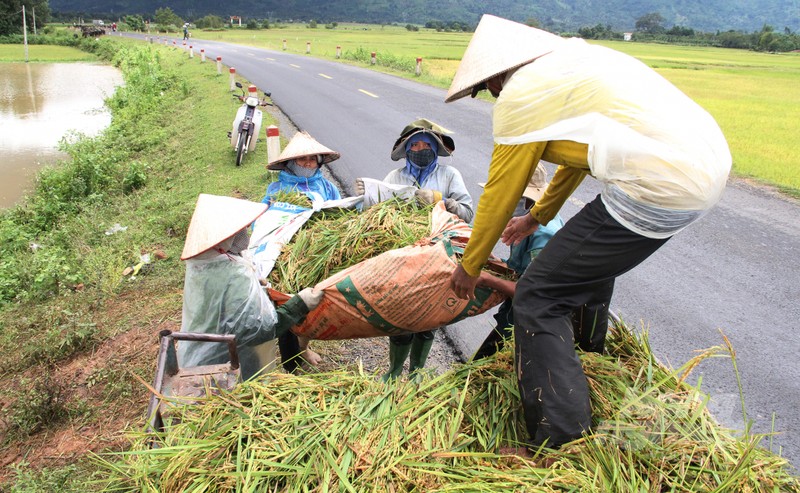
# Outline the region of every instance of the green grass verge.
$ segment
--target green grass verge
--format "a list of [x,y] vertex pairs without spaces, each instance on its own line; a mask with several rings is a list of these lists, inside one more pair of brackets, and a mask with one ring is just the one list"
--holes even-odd
[[[215,64],[188,58],[187,52],[115,38],[93,42],[91,47],[122,70],[126,81],[108,101],[113,115],[112,125],[99,136],[64,147],[72,159],[43,171],[29,200],[0,214],[0,395],[5,405],[0,428],[0,448],[24,446],[29,436],[66,426],[80,428],[118,414],[142,414],[147,394],[133,376],[149,381],[152,377],[152,353],[117,359],[114,349],[106,362],[93,362],[92,374],[64,375],[59,372],[71,361],[89,358],[112,339],[136,328],[154,336],[160,323],[168,321],[179,328],[184,266],[178,259],[198,194],[209,193],[260,201],[274,173],[266,171],[266,144],[262,141],[238,168],[227,135],[239,105],[231,96],[228,75],[217,75]],[[136,277],[122,275],[125,268],[139,263],[143,255],[150,255],[151,263]],[[277,122],[266,110],[263,126]],[[106,234],[118,223],[124,230]]]

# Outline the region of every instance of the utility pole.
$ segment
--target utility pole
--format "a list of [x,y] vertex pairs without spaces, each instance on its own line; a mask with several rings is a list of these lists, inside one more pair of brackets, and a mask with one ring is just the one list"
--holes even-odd
[[25,13],[25,7],[23,4],[22,8],[23,26],[24,47],[25,59],[26,64],[29,60],[28,51],[27,30],[27,27]]
[[35,6],[33,6],[32,9],[32,13],[33,27],[34,35],[37,35],[37,31],[35,17]]

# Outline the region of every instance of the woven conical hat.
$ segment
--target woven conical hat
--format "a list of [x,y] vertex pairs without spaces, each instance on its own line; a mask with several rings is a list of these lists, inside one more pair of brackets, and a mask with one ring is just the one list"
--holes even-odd
[[548,32],[491,15],[485,14],[481,19],[460,63],[449,89],[445,102],[451,102],[471,94],[473,87],[486,81],[499,74],[519,67],[549,53],[564,42],[563,38]]
[[322,155],[322,162],[319,164],[326,164],[339,159],[340,155],[339,153],[328,148],[318,142],[306,132],[298,132],[290,141],[285,148],[277,158],[268,164],[267,168],[271,170],[281,170],[285,169],[287,161],[305,156]]
[[205,194],[200,194],[187,232],[184,248],[180,260],[186,260],[195,256],[230,238],[246,227],[267,210],[268,205],[230,197]]

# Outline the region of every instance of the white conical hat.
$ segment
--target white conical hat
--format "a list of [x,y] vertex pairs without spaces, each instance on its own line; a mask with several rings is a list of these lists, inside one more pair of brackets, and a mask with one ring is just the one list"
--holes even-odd
[[321,156],[321,160],[320,165],[329,163],[336,160],[340,157],[339,153],[328,148],[318,142],[306,132],[298,132],[290,141],[285,148],[277,158],[268,164],[267,168],[271,170],[282,170],[286,168],[286,162],[293,159],[300,157],[317,155]]
[[200,194],[187,232],[184,248],[180,260],[186,260],[200,254],[233,236],[246,227],[267,210],[267,204],[253,202],[236,198],[206,194]]
[[473,88],[499,74],[519,67],[549,53],[566,40],[548,32],[484,13],[463,56],[448,92],[445,102],[451,102],[471,94]]

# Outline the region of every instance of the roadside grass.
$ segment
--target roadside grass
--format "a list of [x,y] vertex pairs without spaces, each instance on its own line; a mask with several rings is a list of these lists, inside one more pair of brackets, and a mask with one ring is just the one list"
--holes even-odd
[[[734,173],[778,188],[790,196],[800,199],[800,154],[794,151],[800,144],[800,126],[795,115],[800,113],[800,54],[773,54],[731,49],[610,41],[591,41],[634,56],[653,68],[691,97],[714,116],[724,133],[731,149]],[[335,29],[326,29],[321,25],[313,29],[293,24],[264,30],[228,29],[220,31],[193,31],[195,38],[225,41],[281,51],[286,40],[286,52],[304,54],[310,41],[310,56],[335,59],[337,46],[341,47],[342,61],[391,73],[443,88],[448,88],[472,33],[448,33],[422,28],[417,32],[408,31],[402,26],[388,26],[341,24]],[[422,75],[415,77],[416,57],[422,57]],[[377,65],[370,64],[371,52],[376,52]]]
[[[149,395],[138,380],[151,381],[159,329],[179,330],[184,267],[179,259],[185,234],[199,192],[261,201],[268,178],[265,142],[261,141],[238,168],[227,135],[239,104],[231,97],[228,75],[217,75],[215,64],[189,58],[185,51],[116,38],[97,41],[99,53],[115,53],[112,61],[124,71],[125,83],[108,101],[113,114],[112,125],[97,138],[85,139],[65,148],[72,158],[42,172],[32,194],[22,205],[0,212],[0,355],[0,458],[47,455],[36,436],[75,432],[74,443],[85,446],[71,455],[50,451],[55,472],[90,449],[114,445],[97,430],[111,428],[110,436],[130,422],[139,421]],[[123,275],[124,269],[140,262],[145,254],[150,259],[137,276]],[[277,121],[266,110],[263,127]],[[0,483],[9,479],[10,470],[0,473]]]
[[[50,62],[54,63],[61,62],[92,61],[98,61],[96,56],[80,49],[66,46],[46,45],[29,45],[28,50],[28,60],[31,62]],[[23,45],[11,44],[0,44],[0,62],[25,62],[25,49]]]

